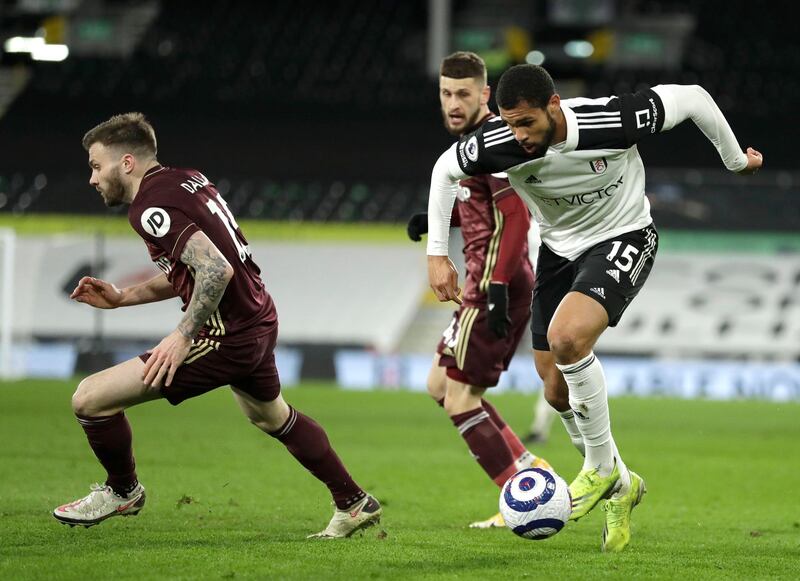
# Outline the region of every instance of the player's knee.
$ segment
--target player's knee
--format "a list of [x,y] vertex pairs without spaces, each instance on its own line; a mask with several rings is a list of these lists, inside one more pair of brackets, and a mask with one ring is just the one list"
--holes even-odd
[[442,381],[440,377],[434,377],[432,373],[428,378],[427,383],[427,390],[429,395],[437,402],[441,400],[445,397],[446,387],[446,382]]
[[447,383],[446,368],[439,366],[439,356],[437,355],[434,360],[428,374],[426,384],[428,393],[435,401],[439,402],[445,398],[447,387]]
[[557,329],[549,331],[547,336],[550,349],[557,362],[562,363],[571,363],[581,358],[586,346],[584,341],[574,331]]
[[72,397],[71,402],[73,413],[80,416],[90,416],[97,415],[101,410],[98,409],[97,402],[95,395],[95,383],[92,375],[81,381]]

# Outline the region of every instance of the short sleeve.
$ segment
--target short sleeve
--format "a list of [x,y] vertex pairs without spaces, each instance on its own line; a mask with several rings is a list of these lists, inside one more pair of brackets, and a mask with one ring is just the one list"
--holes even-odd
[[164,251],[175,260],[179,260],[186,243],[191,236],[200,229],[194,221],[185,214],[181,209],[164,205],[154,205],[144,207],[141,211],[131,216],[131,224],[144,240]]

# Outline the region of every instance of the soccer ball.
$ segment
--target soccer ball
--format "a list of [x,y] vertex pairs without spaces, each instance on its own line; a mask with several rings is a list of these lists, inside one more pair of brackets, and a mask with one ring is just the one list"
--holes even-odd
[[518,472],[508,479],[502,489],[499,500],[499,509],[507,526],[517,535],[527,539],[540,540],[553,536],[563,528],[571,513],[571,498],[567,483],[552,470],[543,468],[528,468]]

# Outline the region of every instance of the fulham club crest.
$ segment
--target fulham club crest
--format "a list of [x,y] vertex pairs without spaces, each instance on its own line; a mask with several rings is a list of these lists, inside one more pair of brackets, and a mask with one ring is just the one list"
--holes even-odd
[[606,158],[602,158],[589,162],[590,166],[593,172],[597,174],[601,174],[605,172],[608,166],[607,163]]

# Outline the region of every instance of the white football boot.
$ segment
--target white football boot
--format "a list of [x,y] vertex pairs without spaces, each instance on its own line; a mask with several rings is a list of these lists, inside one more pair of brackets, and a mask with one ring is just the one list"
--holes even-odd
[[115,516],[132,516],[138,514],[145,503],[145,489],[140,483],[125,497],[116,494],[109,485],[93,484],[89,495],[65,505],[60,506],[53,511],[53,515],[59,522],[72,526],[79,525],[87,528],[97,524],[108,518]]
[[382,507],[374,497],[368,495],[347,509],[337,509],[327,527],[323,531],[308,536],[307,538],[329,539],[350,537],[354,533],[379,523],[382,512]]

